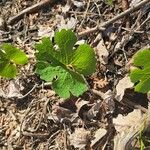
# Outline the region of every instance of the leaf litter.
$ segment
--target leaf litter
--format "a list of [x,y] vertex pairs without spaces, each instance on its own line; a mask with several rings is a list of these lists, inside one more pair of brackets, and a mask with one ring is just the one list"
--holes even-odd
[[[141,97],[135,92],[130,92],[133,86],[126,76],[129,74],[129,69],[132,64],[128,64],[135,53],[140,49],[149,45],[149,21],[147,21],[141,26],[142,23],[146,20],[149,15],[149,10],[147,6],[134,12],[129,14],[130,22],[130,26],[127,26],[123,18],[119,19],[104,30],[87,35],[78,37],[84,43],[90,43],[95,50],[97,57],[97,67],[96,71],[92,76],[86,78],[91,89],[78,98],[74,97],[65,101],[59,98],[57,94],[52,89],[51,83],[45,84],[33,73],[35,64],[35,50],[32,46],[45,36],[50,36],[52,40],[55,32],[63,28],[68,29],[73,29],[77,34],[82,31],[86,31],[118,15],[123,9],[121,1],[113,1],[113,5],[108,5],[103,1],[75,1],[73,0],[66,2],[55,3],[38,10],[35,14],[25,15],[13,25],[6,25],[9,18],[14,16],[26,8],[40,2],[38,1],[32,1],[16,0],[16,2],[10,1],[4,1],[0,2],[1,17],[0,38],[0,42],[10,42],[17,45],[29,55],[29,65],[19,69],[19,83],[17,82],[18,78],[13,80],[8,81],[1,78],[0,81],[0,149],[63,149],[112,149],[117,150],[133,148],[141,148],[137,139],[142,128],[141,126],[143,122],[146,122],[144,126],[143,134],[149,134],[149,116],[148,101]],[[129,1],[129,7],[135,6],[138,1],[133,0]],[[29,92],[35,84],[39,84],[33,91]],[[27,94],[27,96],[21,99],[18,98]],[[130,103],[124,103],[126,98]],[[127,65],[130,67],[126,70]],[[149,147],[148,143],[145,147]],[[108,82],[103,84],[103,81]],[[111,89],[111,92],[106,92]],[[98,36],[102,38],[95,38]],[[96,52],[98,48],[99,53]],[[116,131],[114,134],[114,128]],[[91,91],[96,90],[96,92]]]

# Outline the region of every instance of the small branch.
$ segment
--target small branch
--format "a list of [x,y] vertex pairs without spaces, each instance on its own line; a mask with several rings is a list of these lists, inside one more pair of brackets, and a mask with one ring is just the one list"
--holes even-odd
[[94,89],[90,90],[96,95],[100,97],[104,100],[105,98],[105,93],[104,93],[100,91],[98,91]]
[[38,11],[44,7],[45,6],[53,3],[55,1],[53,0],[42,0],[42,1],[34,5],[23,10],[15,16],[10,18],[7,23],[9,24],[7,25],[12,25],[13,24],[20,19],[26,14],[34,13]]
[[96,32],[98,30],[104,30],[104,28],[108,26],[121,18],[125,16],[130,14],[130,13],[134,12],[139,9],[145,5],[150,2],[150,0],[143,0],[143,1],[139,3],[133,7],[132,7],[121,13],[115,17],[101,24],[100,25],[90,29],[84,31],[79,33],[78,36],[81,37],[89,34],[92,33]]
[[38,85],[36,83],[31,90],[24,95],[20,97],[18,97],[18,99],[22,99],[26,97],[33,91],[37,88]]

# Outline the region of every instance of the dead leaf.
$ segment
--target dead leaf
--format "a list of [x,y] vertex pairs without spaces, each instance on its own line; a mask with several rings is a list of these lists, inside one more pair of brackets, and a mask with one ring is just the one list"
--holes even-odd
[[76,19],[72,17],[70,18],[64,19],[64,17],[59,15],[56,15],[56,21],[57,27],[59,30],[64,29],[74,29],[77,23],[77,20]]
[[18,98],[24,96],[19,92],[24,89],[24,88],[18,80],[11,80],[8,85],[8,86],[5,87],[5,89],[0,89],[0,96],[6,98]]
[[134,111],[130,113],[126,116],[124,116],[120,114],[119,113],[118,117],[113,119],[113,122],[118,133],[119,132],[120,132],[124,130],[128,129],[132,126],[138,126],[142,118],[142,115],[141,110],[135,109]]
[[119,101],[121,101],[124,95],[126,89],[132,88],[134,84],[132,83],[129,76],[125,76],[124,78],[119,81],[116,87],[116,94],[115,98]]
[[62,12],[64,13],[68,12],[71,6],[68,4],[67,4],[63,7],[62,8]]
[[73,114],[73,112],[68,109],[61,107],[62,106],[53,105],[52,110],[52,117],[57,121],[59,121],[63,119],[64,118],[71,118]]
[[[94,150],[97,146],[98,148],[100,144],[101,148],[102,149],[105,144],[106,140],[104,143],[104,136],[106,135],[107,131],[106,129],[102,128],[101,128],[99,129],[95,132],[94,138],[91,143],[91,146]],[[102,143],[103,143],[103,144],[102,145]]]
[[79,8],[84,6],[85,4],[86,3],[82,2],[79,1],[74,0],[72,1],[75,6]]
[[101,101],[99,102],[94,103],[92,107],[90,108],[86,114],[87,118],[90,120],[97,118],[100,120],[102,116],[103,112],[103,107],[102,109],[103,106]]
[[126,147],[128,142],[131,141],[132,138],[135,138],[133,137],[138,135],[137,134],[139,131],[142,125],[143,120],[143,116],[141,112],[142,111],[135,109],[137,110],[135,110],[127,115],[128,116],[118,115],[118,117],[113,119],[113,121],[116,131],[117,129],[118,134],[115,136],[114,141],[114,149],[117,150],[127,150]]
[[7,88],[8,93],[7,94],[7,98],[14,98],[14,97],[18,98],[24,96],[19,92],[25,88],[23,87],[22,86],[19,82],[20,81],[15,80],[11,80]]
[[90,142],[89,143],[90,137],[90,131],[88,131],[83,128],[76,128],[74,133],[70,135],[70,144],[74,146],[75,148],[79,148],[80,150],[83,149],[84,149],[89,146]]
[[97,53],[99,58],[99,61],[103,64],[107,64],[108,62],[108,56],[109,54],[107,49],[105,45],[103,40],[101,39],[96,48],[97,49]]
[[53,28],[47,25],[38,25],[38,29],[39,27],[38,32],[38,36],[41,37],[48,37],[52,38],[54,35],[54,31],[51,29]]

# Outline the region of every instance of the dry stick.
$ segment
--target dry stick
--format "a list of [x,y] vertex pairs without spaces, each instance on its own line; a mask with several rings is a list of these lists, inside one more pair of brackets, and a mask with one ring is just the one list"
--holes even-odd
[[9,24],[7,25],[12,25],[13,24],[20,19],[26,14],[34,13],[38,11],[43,7],[49,4],[51,4],[55,1],[53,0],[42,0],[42,1],[32,6],[25,9],[19,13],[15,16],[10,18],[7,23]]
[[99,25],[95,27],[84,31],[79,33],[78,36],[80,37],[96,32],[98,30],[104,30],[105,28],[106,27],[118,20],[123,17],[139,9],[143,6],[150,2],[150,0],[143,0],[143,1],[132,7],[121,13],[115,17]]

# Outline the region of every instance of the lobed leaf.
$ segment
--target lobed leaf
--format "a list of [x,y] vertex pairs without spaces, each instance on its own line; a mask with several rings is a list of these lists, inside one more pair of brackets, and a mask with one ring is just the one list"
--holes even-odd
[[8,78],[14,78],[16,76],[17,72],[16,66],[13,64],[4,62],[6,63],[4,64],[0,64],[0,68],[1,66],[0,71],[0,76]]
[[80,45],[75,52],[72,59],[72,62],[70,63],[77,72],[79,73],[88,76],[86,75],[91,75],[92,73],[96,71],[96,60],[94,51],[89,45],[85,44],[81,45]]
[[146,93],[150,91],[150,50],[148,49],[144,49],[146,50],[142,50],[136,53],[134,57],[134,65],[138,67],[141,67],[133,70],[132,70],[130,74],[130,78],[133,83],[138,83],[135,86],[135,91],[143,93]]
[[21,51],[21,50],[10,44],[6,43],[2,45],[2,48],[6,55],[7,59],[9,59],[9,60],[14,62],[16,64],[23,65],[27,63],[28,59],[25,53]]
[[150,49],[143,49],[145,50],[141,50],[136,53],[134,57],[134,62],[133,62],[135,66],[140,66],[138,67],[142,66],[145,67],[150,66]]
[[75,35],[71,30],[66,30],[64,29],[59,32],[56,32],[54,39],[56,45],[53,45],[49,38],[43,38],[41,43],[37,44],[36,44],[35,48],[37,49],[36,56],[37,60],[36,71],[40,76],[40,78],[46,81],[50,81],[52,82],[52,86],[55,91],[60,97],[69,98],[71,95],[78,96],[84,93],[88,88],[87,84],[82,75],[90,75],[95,71],[96,65],[96,60],[94,51],[90,46],[86,44],[80,45],[77,49],[77,50],[74,49],[74,45],[77,41],[77,37]]
[[63,29],[59,32],[56,32],[54,39],[55,39],[55,42],[58,46],[61,53],[61,59],[62,63],[67,64],[69,64],[71,58],[74,51],[73,52],[73,47],[76,42],[77,42],[77,38],[74,33],[70,30],[67,30]]
[[55,67],[51,66],[49,66],[39,72],[40,76],[40,78],[46,81],[53,81],[52,86],[56,93],[61,97],[65,98],[69,98],[71,94],[75,96],[78,96],[84,93],[88,88],[86,84],[85,83],[84,78],[80,75],[71,71],[65,69],[59,66]]
[[12,45],[8,43],[4,43],[1,47],[0,52],[0,76],[8,78],[14,78],[16,76],[17,72],[17,70],[16,65],[19,64],[17,65],[22,65],[27,63],[28,59],[25,53],[23,52],[19,49]]

